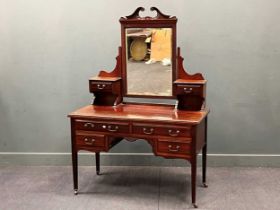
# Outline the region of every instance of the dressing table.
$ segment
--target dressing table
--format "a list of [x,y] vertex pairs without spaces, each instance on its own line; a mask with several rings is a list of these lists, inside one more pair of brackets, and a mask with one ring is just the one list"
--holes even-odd
[[[157,14],[153,17],[142,17],[139,13],[145,9],[139,6],[131,15],[120,18],[121,28],[121,46],[118,51],[115,68],[110,72],[101,70],[98,75],[89,79],[89,90],[94,96],[93,103],[75,111],[69,114],[71,122],[72,163],[73,167],[74,192],[78,195],[78,151],[83,150],[95,153],[96,161],[96,174],[100,174],[100,152],[106,152],[123,140],[134,141],[138,139],[144,139],[150,144],[154,154],[166,158],[175,158],[187,160],[191,165],[191,180],[192,206],[197,207],[196,198],[197,155],[202,149],[202,186],[207,187],[206,180],[207,132],[207,116],[209,111],[206,107],[206,81],[200,72],[192,75],[186,72],[183,66],[183,59],[180,54],[180,49],[176,45],[176,29],[177,17],[165,15],[155,7],[151,7],[151,11]],[[144,101],[148,99],[155,99],[158,101],[169,99],[177,100],[176,104],[146,102],[142,103],[128,102],[123,98],[138,98]]]

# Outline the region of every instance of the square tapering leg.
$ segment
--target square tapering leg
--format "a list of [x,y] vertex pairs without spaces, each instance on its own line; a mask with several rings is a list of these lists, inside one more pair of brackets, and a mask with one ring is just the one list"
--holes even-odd
[[99,175],[100,175],[100,152],[96,152],[95,154],[96,164],[96,174]]
[[205,119],[205,144],[202,150],[202,179],[203,185],[204,187],[208,187],[208,185],[206,183],[206,176],[207,160],[207,116]]
[[192,199],[192,205],[195,207],[193,208],[197,208],[196,201],[196,183],[197,167],[197,158],[195,154],[193,158],[192,156],[191,167],[191,183]]
[[76,148],[76,144],[74,124],[74,120],[72,118],[71,121],[71,138],[72,154],[72,162],[73,178],[74,190],[74,194],[77,195],[78,193],[78,152]]

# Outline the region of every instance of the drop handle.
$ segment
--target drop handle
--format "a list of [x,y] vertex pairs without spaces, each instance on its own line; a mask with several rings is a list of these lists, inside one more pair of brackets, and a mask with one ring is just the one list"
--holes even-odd
[[97,84],[97,88],[100,89],[100,90],[105,88],[107,86],[104,84]]
[[186,87],[183,89],[186,94],[188,94],[192,92],[192,88],[186,88]]
[[92,123],[91,123],[87,122],[89,123],[84,123],[84,127],[89,127],[94,128],[94,124]]
[[169,144],[168,149],[170,152],[178,152],[180,148],[180,147],[178,144],[174,149],[171,144],[170,146]]
[[87,146],[88,145],[93,145],[93,144],[95,141],[95,139],[91,138],[92,139],[86,138],[85,137],[84,142]]
[[114,132],[118,131],[119,127],[117,126],[114,127],[110,125],[106,126],[106,125],[101,126],[105,129],[106,129],[111,132]]
[[169,135],[174,137],[179,135],[180,131],[181,130],[176,130],[174,133],[174,131],[170,129],[169,131],[168,129],[168,133]]
[[143,128],[143,133],[148,135],[153,134],[154,129],[152,128],[146,129],[148,128]]

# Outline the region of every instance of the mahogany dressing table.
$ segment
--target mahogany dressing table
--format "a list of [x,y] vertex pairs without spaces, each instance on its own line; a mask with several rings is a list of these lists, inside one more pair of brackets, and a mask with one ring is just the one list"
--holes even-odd
[[[138,14],[145,9],[139,6],[132,15],[120,18],[122,39],[122,45],[119,49],[116,66],[112,72],[101,71],[97,77],[89,78],[89,91],[94,94],[93,103],[69,114],[71,120],[72,156],[74,187],[74,192],[78,195],[78,151],[83,150],[94,152],[96,159],[96,174],[100,174],[100,152],[106,152],[123,140],[134,141],[138,139],[144,139],[151,145],[154,154],[166,158],[174,158],[185,159],[191,163],[192,203],[196,208],[196,191],[197,155],[202,149],[202,185],[207,188],[206,181],[207,131],[207,116],[209,111],[206,107],[206,81],[200,73],[190,75],[183,69],[183,59],[180,54],[180,48],[176,50],[176,29],[177,17],[165,15],[156,8],[151,6],[151,10],[156,12],[156,17],[142,17]],[[177,105],[168,104],[144,103],[124,102],[124,97],[148,99],[177,99]]]

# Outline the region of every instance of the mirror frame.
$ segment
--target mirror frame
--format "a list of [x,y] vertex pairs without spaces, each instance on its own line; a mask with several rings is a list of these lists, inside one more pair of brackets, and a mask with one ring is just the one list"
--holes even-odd
[[[177,49],[176,42],[176,29],[177,19],[175,16],[165,15],[155,7],[151,7],[150,10],[156,12],[156,16],[152,17],[148,16],[142,17],[138,14],[142,11],[146,10],[142,7],[138,7],[131,15],[120,18],[121,28],[121,44],[122,48],[121,52],[122,62],[121,60],[122,66],[122,93],[124,97],[148,98],[168,98],[172,99],[175,98],[173,88],[173,82],[176,80],[177,76],[176,47]],[[172,82],[171,86],[172,86],[172,96],[139,95],[133,95],[127,93],[127,69],[126,46],[126,28],[172,28],[172,54],[171,58],[172,62]]]

